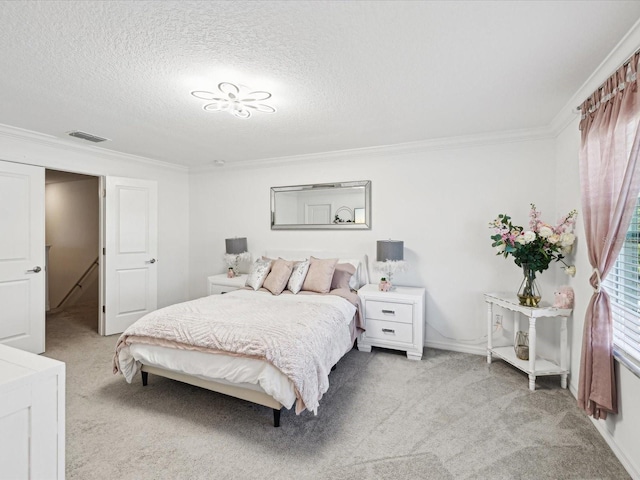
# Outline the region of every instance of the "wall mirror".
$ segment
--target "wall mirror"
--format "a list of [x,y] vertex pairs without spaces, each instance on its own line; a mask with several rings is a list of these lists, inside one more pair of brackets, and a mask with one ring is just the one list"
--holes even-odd
[[371,181],[352,181],[345,182],[275,187],[271,187],[271,229],[275,230],[282,229],[371,229]]

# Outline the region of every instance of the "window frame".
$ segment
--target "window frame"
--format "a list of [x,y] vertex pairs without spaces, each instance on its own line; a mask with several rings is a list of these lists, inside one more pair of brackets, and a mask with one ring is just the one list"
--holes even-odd
[[[610,300],[613,329],[613,336],[614,346],[613,350],[614,358],[640,378],[640,195],[634,206],[634,213],[625,236],[625,241],[612,268],[603,282],[602,286],[607,291]],[[632,334],[638,336],[637,340],[627,333],[631,330]],[[635,347],[636,353],[630,352]],[[628,327],[627,322],[633,325]],[[626,344],[634,346],[630,348]],[[635,307],[631,302],[635,303]]]

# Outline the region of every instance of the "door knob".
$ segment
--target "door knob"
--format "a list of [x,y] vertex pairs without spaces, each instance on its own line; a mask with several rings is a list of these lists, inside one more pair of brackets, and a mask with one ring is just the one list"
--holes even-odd
[[153,264],[156,263],[156,259],[155,258],[151,258],[153,259],[149,260],[149,263]]
[[37,266],[30,270],[27,270],[27,273],[37,273],[41,271],[42,270],[40,266]]

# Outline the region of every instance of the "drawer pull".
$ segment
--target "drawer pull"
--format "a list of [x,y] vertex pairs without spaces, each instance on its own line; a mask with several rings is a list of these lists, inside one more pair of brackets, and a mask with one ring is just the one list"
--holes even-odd
[[388,333],[395,334],[395,330],[391,329],[383,328],[382,331],[384,333]]
[[395,311],[391,310],[387,310],[383,309],[382,312],[382,313],[387,314],[395,315]]

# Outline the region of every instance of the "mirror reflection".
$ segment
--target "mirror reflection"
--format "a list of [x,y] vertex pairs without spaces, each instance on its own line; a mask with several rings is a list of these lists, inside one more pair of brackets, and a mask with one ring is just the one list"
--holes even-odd
[[271,187],[271,229],[369,229],[371,224],[371,202],[370,181],[344,182],[277,187]]

